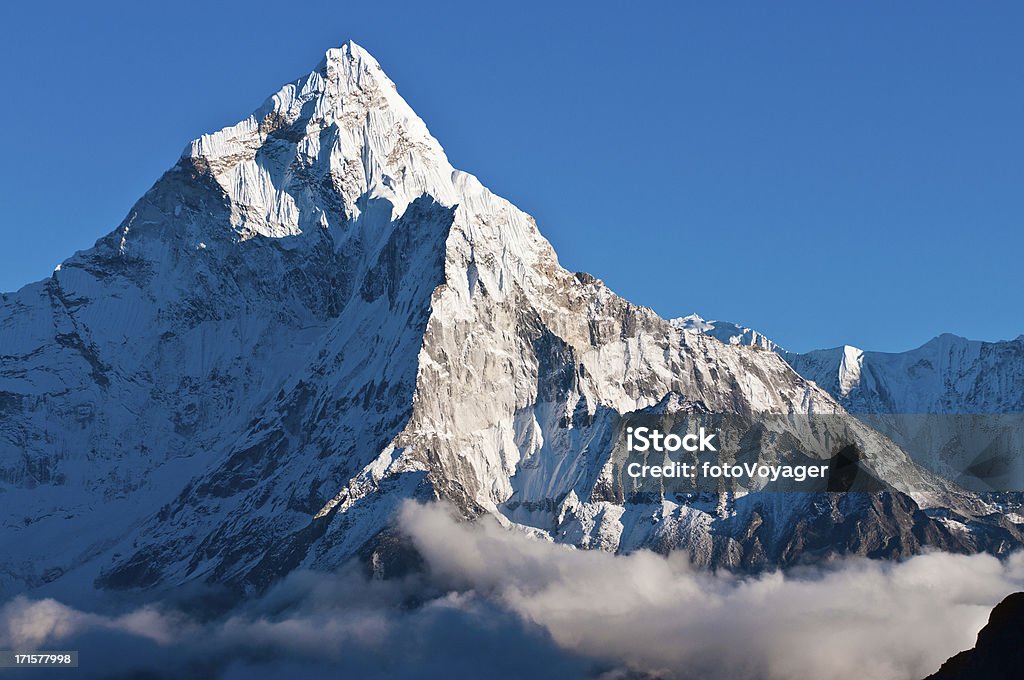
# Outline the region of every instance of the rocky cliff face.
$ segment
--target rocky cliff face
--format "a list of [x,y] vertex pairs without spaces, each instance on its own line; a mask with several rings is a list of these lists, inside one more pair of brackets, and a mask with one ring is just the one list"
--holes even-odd
[[952,550],[1004,550],[1019,540],[1015,525],[984,520],[991,508],[917,468],[901,450],[854,420],[847,429],[868,446],[870,467],[893,491],[875,494],[749,494],[734,490],[691,498],[632,493],[614,462],[616,431],[624,415],[678,404],[710,413],[846,416],[833,397],[792,370],[777,354],[690,333],[618,297],[592,276],[565,271],[530,217],[451,164],[372,57],[352,43],[330,51],[315,71],[280,90],[244,122],[196,140],[110,235],[64,262],[50,278],[3,296],[0,314],[0,469],[3,538],[19,548],[0,557],[0,590],[167,587],[196,582],[225,585],[239,593],[260,589],[296,567],[331,568],[358,554],[382,566],[394,541],[386,534],[396,508],[408,498],[449,500],[469,516],[489,512],[514,527],[551,539],[605,550],[686,549],[698,563],[753,568],[815,559],[840,551],[895,557],[929,545]]

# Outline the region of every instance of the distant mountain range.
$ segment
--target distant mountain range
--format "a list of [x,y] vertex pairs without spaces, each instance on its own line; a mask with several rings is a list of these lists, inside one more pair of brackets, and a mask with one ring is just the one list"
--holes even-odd
[[[0,552],[0,595],[35,589],[77,600],[99,591],[215,586],[238,598],[262,590],[295,568],[332,569],[355,556],[383,576],[416,562],[391,522],[406,499],[446,500],[467,517],[491,514],[508,527],[548,540],[609,551],[684,550],[696,564],[747,570],[822,560],[840,553],[896,558],[928,548],[1003,553],[1021,544],[1020,526],[1005,503],[970,494],[915,464],[903,450],[843,410],[878,405],[1010,408],[1020,404],[1019,340],[1004,347],[941,340],[904,360],[845,350],[790,356],[753,331],[712,324],[698,332],[619,298],[594,276],[564,270],[531,217],[451,165],[439,145],[368,52],[350,43],[329,51],[314,71],[283,87],[243,122],[194,140],[113,232],[62,263],[51,277],[0,298],[0,539],[13,549]],[[874,493],[771,493],[724,482],[714,493],[675,493],[657,479],[645,484],[622,474],[622,423],[633,417],[678,416],[730,414],[745,418],[744,456],[769,462],[799,446],[809,418],[829,418],[810,428],[819,463],[847,444],[863,453],[857,460],[885,490]],[[758,419],[769,415],[781,423],[774,431]],[[1004,376],[987,386],[983,374]]]
[[974,341],[949,334],[940,335],[916,349],[900,353],[869,352],[850,346],[800,353],[786,351],[759,332],[734,323],[705,320],[696,315],[671,320],[672,325],[686,332],[708,335],[728,344],[749,346],[777,353],[802,376],[827,391],[848,411],[901,446],[920,465],[971,490],[989,492],[1018,492],[1024,488],[1024,376],[1024,336],[1001,342]]
[[860,414],[993,414],[1024,413],[1024,334],[1012,340],[996,342],[976,341],[945,333],[915,349],[899,353],[872,352],[848,345],[803,353],[788,352],[757,331],[731,322],[707,321],[695,314],[670,321],[676,328],[708,335],[728,344],[751,346],[777,352],[802,376],[829,392],[847,411]]

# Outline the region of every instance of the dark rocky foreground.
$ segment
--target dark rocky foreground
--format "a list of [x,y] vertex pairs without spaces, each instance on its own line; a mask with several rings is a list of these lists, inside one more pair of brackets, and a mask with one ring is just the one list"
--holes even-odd
[[986,626],[979,633],[975,647],[957,654],[944,663],[936,673],[925,680],[1018,680],[1024,676],[1024,646],[1021,641],[1024,630],[1024,592],[1017,592],[1008,596],[995,607]]

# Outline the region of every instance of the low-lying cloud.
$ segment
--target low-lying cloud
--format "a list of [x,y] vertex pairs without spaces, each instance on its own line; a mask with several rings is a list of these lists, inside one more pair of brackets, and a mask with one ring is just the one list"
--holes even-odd
[[234,678],[343,676],[400,678],[409,677],[626,677],[634,671],[667,678],[788,680],[919,679],[934,671],[949,656],[970,646],[993,606],[1008,593],[1024,589],[1024,555],[1001,561],[987,555],[926,554],[896,564],[855,558],[817,569],[747,578],[693,569],[680,554],[668,558],[645,552],[624,556],[570,549],[502,528],[491,519],[470,523],[455,520],[443,506],[409,503],[398,520],[425,559],[428,573],[394,581],[369,581],[355,567],[333,574],[295,573],[259,599],[214,622],[199,622],[155,605],[113,616],[82,612],[52,600],[17,598],[0,608],[0,649],[78,648],[81,652],[81,676],[110,676],[145,670],[155,674]]
[[588,656],[620,660],[637,669],[663,673],[673,677],[795,679],[846,678],[906,679],[927,676],[956,651],[970,647],[994,604],[1024,584],[1024,559],[1019,554],[1004,562],[987,555],[928,554],[897,563],[857,559],[785,576],[778,572],[751,579],[697,571],[679,554],[665,558],[646,551],[623,557],[595,551],[580,551],[525,538],[486,521],[471,525],[453,522],[437,507],[406,506],[401,520],[436,575],[457,587],[482,592],[522,618],[545,628],[560,646]]

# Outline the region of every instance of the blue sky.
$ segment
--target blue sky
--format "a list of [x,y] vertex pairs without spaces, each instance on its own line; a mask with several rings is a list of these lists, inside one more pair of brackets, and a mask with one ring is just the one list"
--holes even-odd
[[313,69],[325,49],[351,38],[373,53],[458,166],[535,216],[567,268],[592,272],[621,294],[668,317],[692,313],[749,324],[796,351],[848,343],[870,349],[904,351],[943,331],[991,341],[1024,334],[1024,39],[1024,5],[1019,3],[911,2],[660,3],[424,3],[272,2],[220,3],[178,1],[171,3],[8,3],[0,11],[0,72],[4,153],[0,155],[0,291],[45,277],[59,261],[112,229],[192,138],[243,118],[280,85]]

